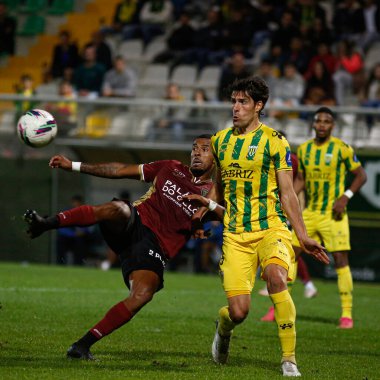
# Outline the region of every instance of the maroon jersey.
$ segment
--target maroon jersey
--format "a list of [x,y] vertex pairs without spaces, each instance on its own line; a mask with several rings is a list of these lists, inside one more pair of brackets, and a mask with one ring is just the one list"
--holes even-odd
[[168,258],[174,257],[191,236],[191,218],[197,208],[187,201],[183,200],[182,196],[192,193],[206,196],[212,186],[212,181],[204,182],[194,177],[187,166],[178,161],[172,160],[163,160],[141,165],[140,167],[141,179],[146,182],[151,182],[152,186],[145,195],[134,203],[143,224],[152,230],[158,238],[161,247]]

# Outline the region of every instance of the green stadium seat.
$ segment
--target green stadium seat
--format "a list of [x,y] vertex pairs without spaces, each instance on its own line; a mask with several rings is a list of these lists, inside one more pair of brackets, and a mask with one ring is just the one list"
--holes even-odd
[[35,35],[44,33],[45,27],[45,18],[42,16],[35,15],[32,15],[28,16],[21,28],[21,29],[18,33],[18,35],[23,36],[35,36]]
[[47,0],[26,0],[25,4],[21,5],[18,7],[18,11],[22,13],[31,13],[36,14],[42,12],[40,11],[44,11],[47,6]]
[[52,4],[48,11],[48,14],[53,15],[63,15],[69,12],[72,12],[74,8],[74,0],[53,0]]

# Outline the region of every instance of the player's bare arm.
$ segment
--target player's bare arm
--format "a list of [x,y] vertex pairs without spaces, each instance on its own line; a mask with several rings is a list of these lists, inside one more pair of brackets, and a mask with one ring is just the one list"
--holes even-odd
[[293,184],[295,193],[298,195],[305,189],[305,183],[304,174],[301,172],[299,170]]
[[[139,165],[135,164],[127,164],[115,162],[109,163],[101,163],[93,164],[81,162],[80,165],[80,172],[83,173],[99,177],[116,179],[121,178],[140,179]],[[59,168],[68,171],[73,171],[73,162],[65,156],[60,155],[56,155],[51,158],[49,164],[50,168]]]
[[[364,169],[361,166],[351,172],[355,176],[351,184],[348,189],[354,194],[364,185],[367,180],[367,176]],[[341,195],[335,202],[333,206],[333,213],[334,219],[338,220],[342,219],[346,207],[350,198],[345,194]]]
[[212,210],[221,222],[223,218],[224,213],[225,209],[224,207],[212,200],[201,195],[197,194],[189,194],[184,196],[183,197],[183,198],[192,202],[195,206],[200,207],[207,208],[207,210]]
[[303,220],[301,211],[299,206],[299,202],[293,187],[292,171],[279,171],[277,174],[277,178],[279,185],[281,196],[281,200],[284,211],[285,210],[287,217],[291,224],[295,232],[303,250],[307,253],[313,256],[318,260],[326,264],[329,264],[329,259],[324,250],[324,247],[307,235],[306,228]]

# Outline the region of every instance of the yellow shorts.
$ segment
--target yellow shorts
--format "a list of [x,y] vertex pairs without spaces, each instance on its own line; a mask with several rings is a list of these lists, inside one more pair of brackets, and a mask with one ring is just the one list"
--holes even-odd
[[[313,239],[323,243],[326,249],[330,252],[348,251],[351,249],[350,244],[350,238],[349,225],[347,213],[345,213],[343,219],[339,221],[334,220],[331,215],[325,215],[305,209],[303,212],[303,217],[308,235]],[[292,237],[292,246],[301,247],[298,240],[293,230]]]
[[244,294],[250,294],[254,286],[256,274],[259,264],[263,273],[266,267],[270,264],[277,264],[285,268],[288,272],[288,279],[292,280],[294,276],[294,253],[291,243],[291,234],[289,230],[281,229],[272,229],[258,232],[248,232],[237,234],[226,232],[224,233],[223,248],[223,254],[220,263],[220,272],[222,279],[224,289],[228,297],[233,295]]

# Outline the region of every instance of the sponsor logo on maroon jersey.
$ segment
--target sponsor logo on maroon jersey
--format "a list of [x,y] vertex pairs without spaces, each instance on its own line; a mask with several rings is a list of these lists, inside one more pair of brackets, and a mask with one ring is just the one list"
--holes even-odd
[[185,178],[186,176],[186,175],[177,169],[175,168],[173,172],[172,173],[173,175],[181,178]]
[[189,192],[184,192],[179,185],[175,183],[170,180],[166,180],[162,188],[163,195],[173,202],[184,211],[187,215],[191,216],[196,212],[197,208],[193,206],[189,203],[187,203],[183,200],[183,196],[189,194]]

